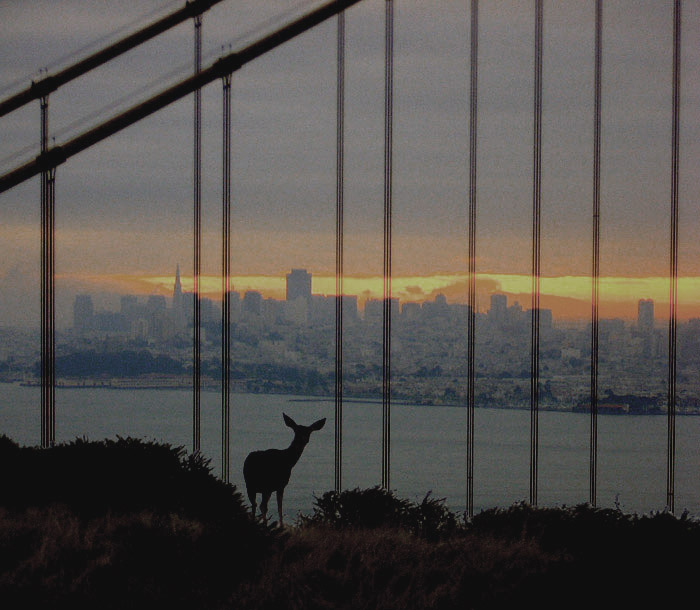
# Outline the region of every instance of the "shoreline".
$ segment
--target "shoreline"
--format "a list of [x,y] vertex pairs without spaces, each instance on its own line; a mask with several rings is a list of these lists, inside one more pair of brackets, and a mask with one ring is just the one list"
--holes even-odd
[[[70,383],[60,382],[56,384],[56,390],[69,389],[137,390],[184,390],[191,391],[192,387],[189,379],[178,381],[169,379],[133,381],[124,379],[113,379],[108,381],[100,382]],[[276,392],[272,391],[260,392],[231,388],[231,394],[266,394],[295,396],[289,402],[332,402],[336,399],[331,395],[320,395],[316,396],[298,395],[288,392]],[[392,400],[393,405],[426,407],[467,408],[464,404],[431,401],[412,400],[403,398]],[[667,416],[667,411],[659,410],[644,412],[638,412],[599,410],[598,415],[610,415],[615,417],[626,416]],[[569,407],[562,406],[540,405],[540,412],[558,412],[582,414],[590,414],[589,409],[582,409],[575,406]],[[370,404],[382,404],[381,398],[358,396],[343,396],[343,403]],[[477,409],[516,410],[522,411],[530,409],[529,405],[521,406],[477,405]],[[27,381],[11,380],[9,381],[0,381],[3,384],[15,384],[25,387],[40,387],[40,381]],[[202,385],[202,392],[220,392],[220,384],[210,384]],[[683,416],[699,416],[700,412],[676,410],[676,415]]]

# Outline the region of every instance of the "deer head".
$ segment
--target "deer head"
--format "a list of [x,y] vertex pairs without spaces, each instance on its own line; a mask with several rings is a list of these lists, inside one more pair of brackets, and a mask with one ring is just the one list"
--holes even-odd
[[284,423],[295,432],[294,443],[302,448],[308,444],[312,431],[318,431],[324,427],[326,419],[324,418],[317,421],[308,426],[299,425],[290,417],[283,412]]

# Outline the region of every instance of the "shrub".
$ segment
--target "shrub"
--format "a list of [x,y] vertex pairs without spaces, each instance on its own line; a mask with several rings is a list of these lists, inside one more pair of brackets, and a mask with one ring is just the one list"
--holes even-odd
[[0,505],[10,509],[22,509],[60,503],[87,517],[109,511],[118,513],[143,509],[159,512],[176,512],[199,518],[245,518],[246,512],[241,495],[233,486],[225,484],[211,474],[210,461],[199,455],[188,455],[182,447],[130,438],[95,442],[79,439],[47,449],[20,447],[5,437],[0,440]]
[[393,492],[377,487],[362,490],[358,488],[341,492],[329,491],[316,499],[312,515],[300,517],[300,526],[316,525],[323,524],[338,528],[359,528],[374,529],[382,527],[401,528],[431,540],[438,539],[455,533],[457,529],[457,517],[444,506],[444,499],[430,498],[430,491],[419,504],[397,497]]
[[273,530],[252,519],[235,487],[213,477],[209,461],[198,455],[187,455],[183,448],[128,438],[89,443],[84,438],[48,449],[21,447],[2,436],[0,443],[0,562],[0,606],[25,600],[24,607],[69,605],[73,607],[197,607],[203,597],[208,603],[223,600],[237,583],[253,577],[276,540]]

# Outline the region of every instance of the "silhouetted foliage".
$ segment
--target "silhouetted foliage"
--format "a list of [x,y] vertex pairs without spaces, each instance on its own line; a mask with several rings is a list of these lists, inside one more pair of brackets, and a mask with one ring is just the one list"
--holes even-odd
[[696,576],[700,571],[700,523],[688,517],[662,513],[640,516],[583,505],[559,508],[536,508],[523,503],[504,509],[485,510],[467,522],[448,510],[442,501],[426,495],[422,502],[410,502],[380,488],[327,493],[317,499],[312,513],[282,535],[251,518],[235,488],[213,478],[208,461],[167,445],[127,439],[95,443],[79,440],[47,450],[22,447],[0,435],[0,607],[142,608],[333,609],[369,608],[405,610],[431,608],[609,608],[684,607],[696,594]]
[[87,516],[105,511],[122,512],[145,508],[159,512],[177,511],[192,517],[211,517],[226,514],[244,514],[245,510],[239,493],[231,486],[226,485],[211,475],[209,462],[200,455],[187,455],[184,448],[129,438],[96,442],[80,439],[44,450],[33,447],[20,447],[5,438],[0,444],[0,458],[4,466],[0,473],[0,506],[22,509],[31,506],[43,506],[53,503],[61,503]]
[[457,530],[457,517],[444,506],[444,500],[430,497],[429,492],[419,504],[397,497],[394,493],[378,487],[363,490],[357,489],[339,492],[331,491],[316,499],[312,516],[300,517],[300,525],[317,525],[321,524],[344,528],[364,528],[373,529],[382,527],[401,528],[432,540],[452,534]]
[[[643,516],[626,514],[619,510],[594,508],[586,504],[566,508],[537,508],[521,503],[506,509],[490,509],[475,516],[469,530],[482,535],[488,535],[508,543],[531,540],[546,552],[557,552],[568,558],[557,570],[557,578],[552,578],[548,586],[547,599],[565,595],[573,588],[578,588],[582,582],[588,584],[578,593],[576,603],[588,607],[595,606],[604,593],[608,606],[633,607],[648,607],[653,602],[665,604],[679,596],[679,591],[689,589],[700,568],[700,558],[697,553],[700,543],[700,522],[692,519],[685,512],[680,518],[664,511]],[[673,589],[666,588],[665,583],[675,582]]]
[[187,455],[182,448],[128,438],[91,442],[81,439],[49,449],[21,447],[6,437],[0,437],[0,556],[7,558],[0,567],[0,600],[23,600],[23,607],[52,606],[119,608],[161,605],[197,607],[202,595],[210,601],[226,596],[234,583],[252,577],[274,541],[273,531],[252,520],[236,488],[215,478],[208,462],[199,455]]

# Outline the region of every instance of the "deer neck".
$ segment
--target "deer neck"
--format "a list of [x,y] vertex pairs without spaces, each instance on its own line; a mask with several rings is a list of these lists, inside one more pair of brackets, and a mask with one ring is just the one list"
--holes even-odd
[[294,439],[288,448],[285,450],[288,462],[291,468],[297,463],[301,456],[306,445]]

